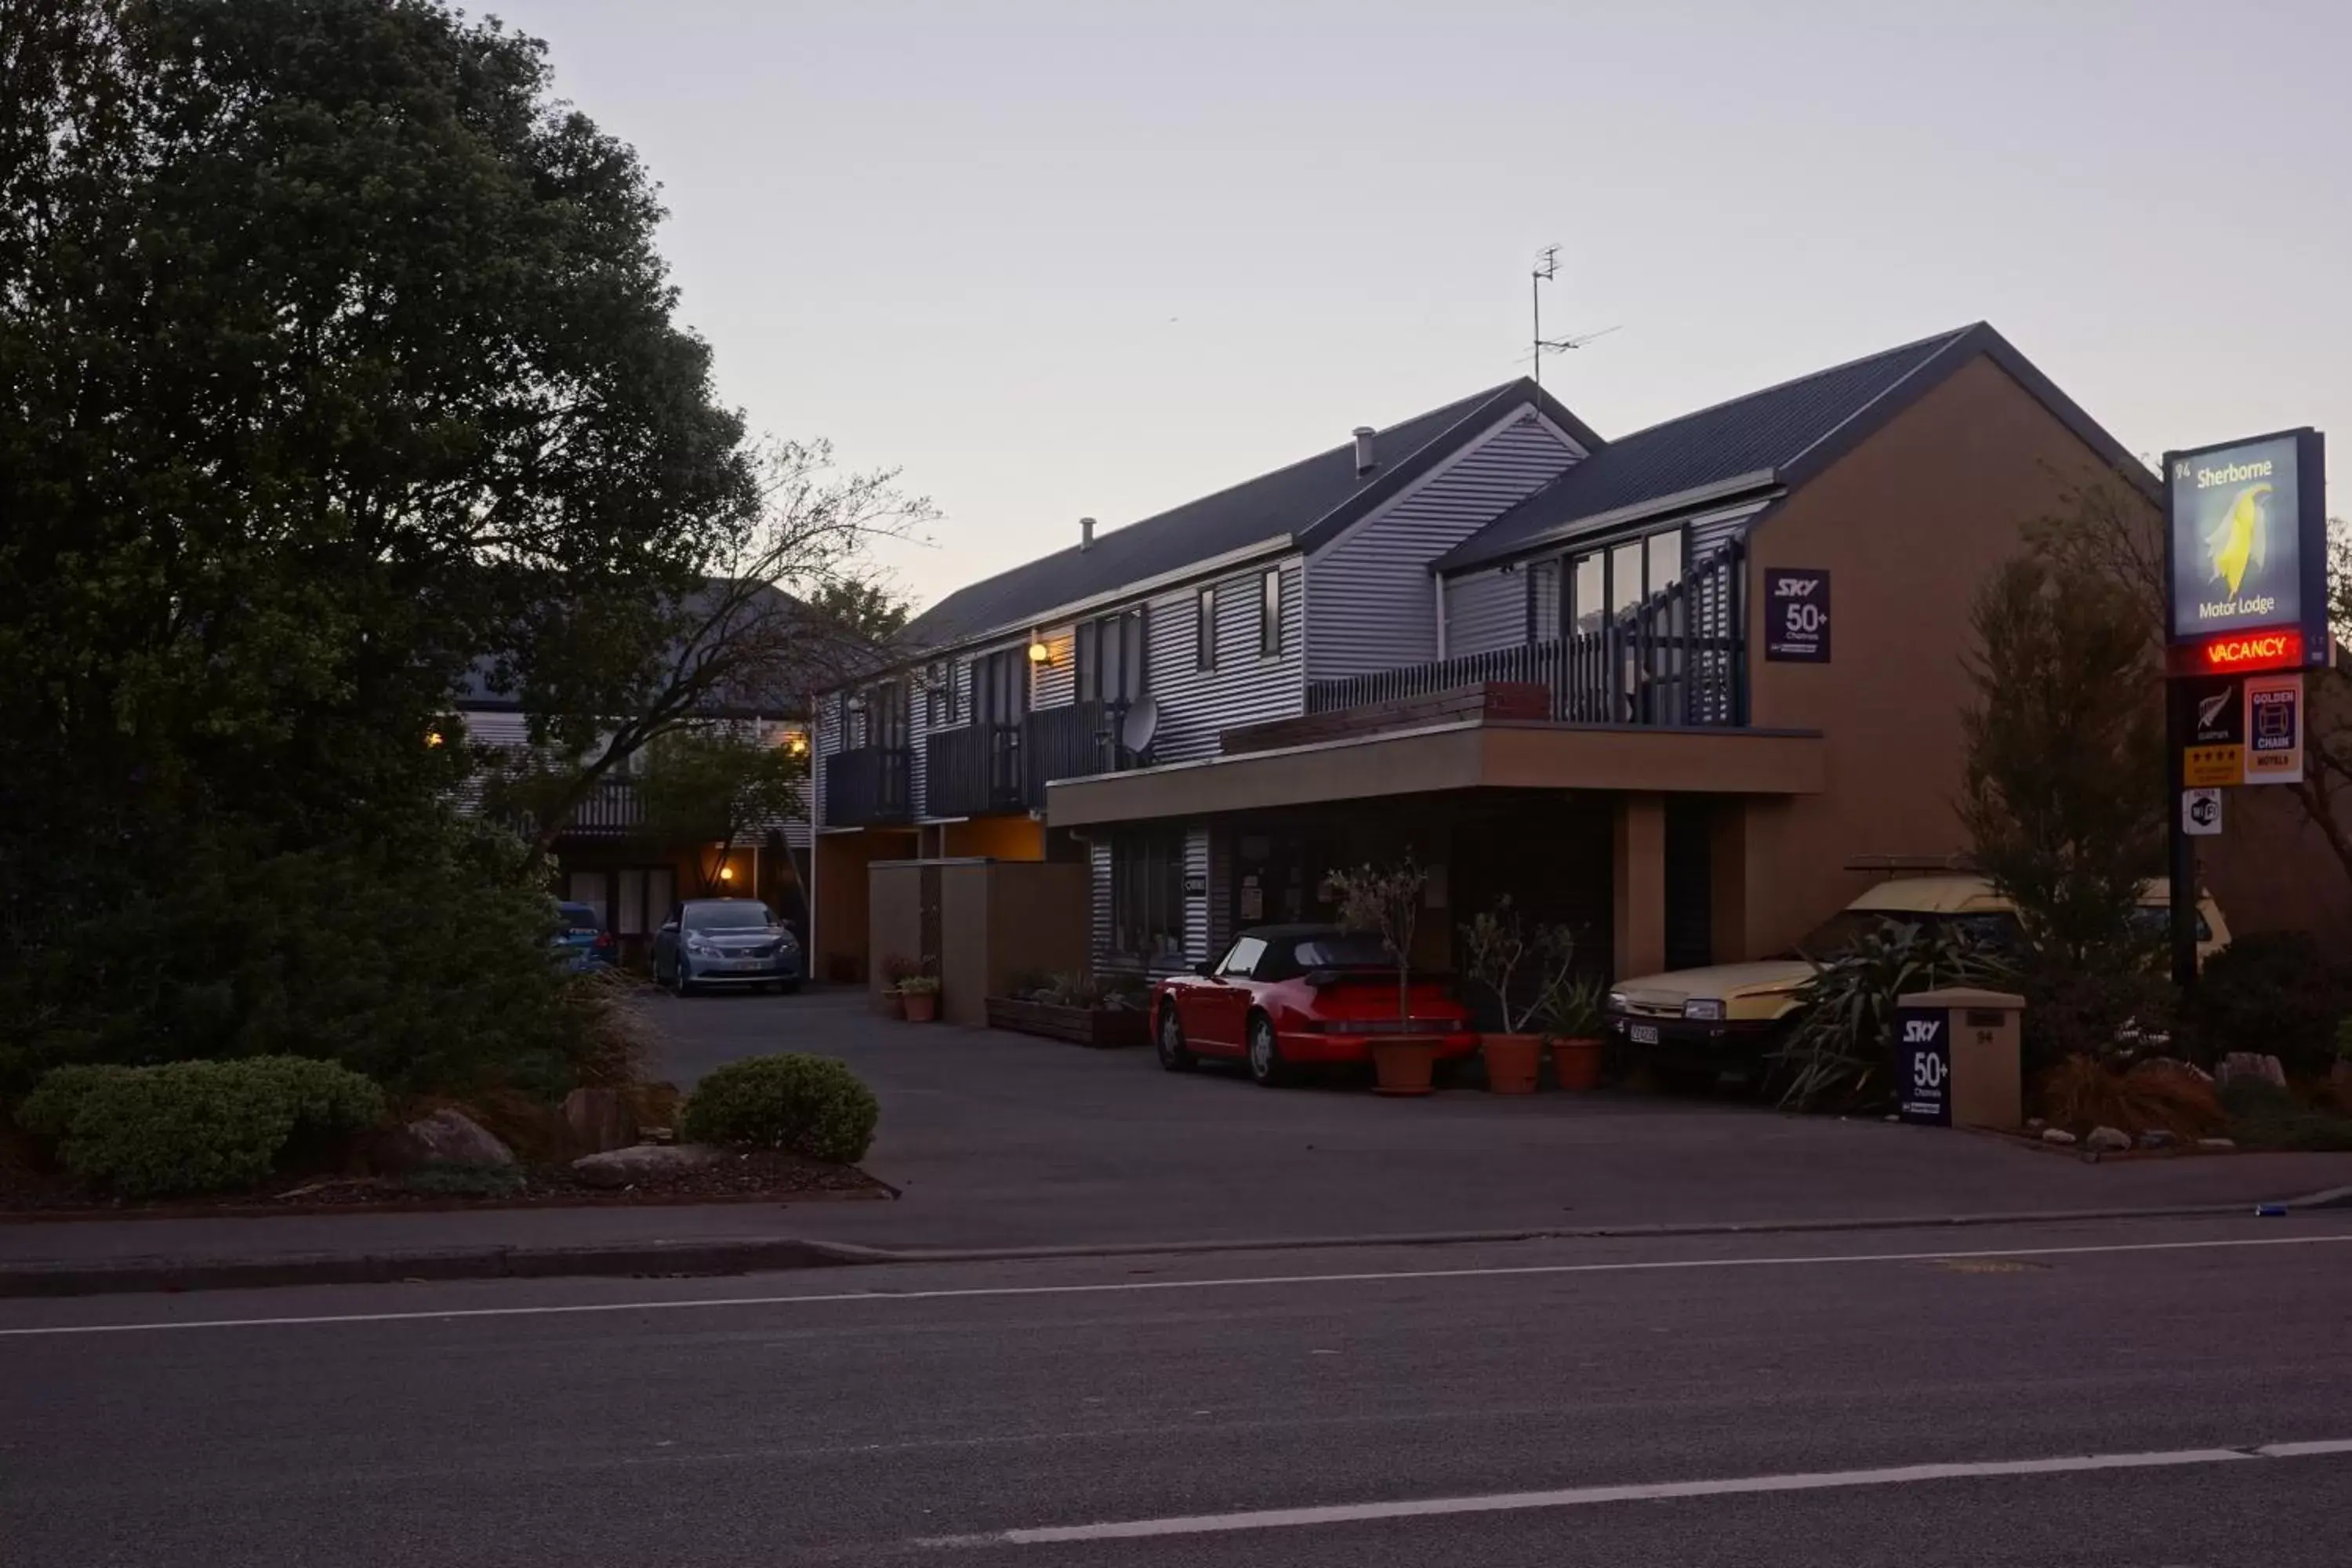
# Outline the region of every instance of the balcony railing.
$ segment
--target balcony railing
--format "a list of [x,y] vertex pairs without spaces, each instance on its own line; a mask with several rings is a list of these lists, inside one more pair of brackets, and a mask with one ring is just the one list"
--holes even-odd
[[938,817],[1014,814],[1044,808],[1047,782],[1135,766],[1138,759],[1121,745],[1120,732],[1128,707],[1123,703],[1084,702],[1032,711],[1018,724],[976,723],[930,733],[925,744],[925,815]]
[[607,778],[598,781],[574,807],[562,828],[562,836],[615,837],[631,836],[642,830],[645,819],[642,800],[632,780]]
[[1307,686],[1306,707],[1309,714],[1405,700],[1487,683],[1538,683],[1549,692],[1549,717],[1552,721],[1619,725],[1738,727],[1748,722],[1744,543],[1735,542],[1700,562],[1690,574],[1601,629]]
[[824,760],[824,818],[827,826],[865,826],[899,824],[910,821],[908,752],[902,747],[867,747],[835,752]]

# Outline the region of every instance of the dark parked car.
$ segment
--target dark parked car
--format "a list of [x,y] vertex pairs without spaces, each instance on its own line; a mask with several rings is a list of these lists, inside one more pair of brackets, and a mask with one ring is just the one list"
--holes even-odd
[[1240,934],[1220,961],[1159,982],[1152,999],[1154,1037],[1160,1063],[1171,1071],[1184,1070],[1198,1058],[1240,1058],[1259,1084],[1276,1085],[1303,1066],[1370,1061],[1372,1039],[1399,1030],[1444,1036],[1443,1058],[1465,1057],[1477,1047],[1465,1010],[1441,982],[1414,975],[1407,987],[1407,1020],[1400,1023],[1396,971],[1379,938],[1329,925],[1259,926]]
[[677,906],[653,939],[652,962],[655,983],[668,985],[681,997],[706,987],[774,987],[786,994],[797,991],[804,974],[804,959],[798,939],[762,901],[746,899],[690,900]]
[[567,901],[558,904],[558,912],[563,925],[551,942],[557,956],[566,969],[575,973],[612,967],[615,946],[614,935],[605,930],[596,910],[589,905]]

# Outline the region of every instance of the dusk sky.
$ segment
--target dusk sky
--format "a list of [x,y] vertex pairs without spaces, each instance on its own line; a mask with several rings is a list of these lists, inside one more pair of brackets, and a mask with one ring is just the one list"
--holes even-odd
[[2351,6],[2339,0],[2011,3],[1347,4],[1211,0],[1150,7],[1095,0],[820,4],[709,0],[504,0],[493,12],[549,43],[561,92],[638,149],[667,190],[666,245],[688,322],[715,345],[720,390],[763,432],[831,439],[853,467],[896,466],[944,511],[929,547],[892,552],[900,584],[919,601],[1075,539],[1081,514],[1113,528],[1527,371],[1529,268],[1543,245],[1559,243],[1563,273],[1544,301],[1547,333],[1622,329],[1545,366],[1545,384],[1605,437],[1976,318],[1989,320],[2129,447],[2142,452],[2316,423],[2352,463]]

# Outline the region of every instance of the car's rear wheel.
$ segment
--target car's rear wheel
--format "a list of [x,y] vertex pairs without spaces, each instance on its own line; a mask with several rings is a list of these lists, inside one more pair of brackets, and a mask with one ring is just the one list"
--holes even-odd
[[1281,1055],[1278,1039],[1270,1018],[1263,1014],[1252,1014],[1247,1026],[1247,1062],[1251,1079],[1261,1087],[1277,1087],[1291,1081],[1292,1070]]
[[1197,1059],[1186,1045],[1173,1001],[1162,1003],[1155,1036],[1155,1049],[1160,1063],[1166,1071],[1185,1072],[1194,1068]]

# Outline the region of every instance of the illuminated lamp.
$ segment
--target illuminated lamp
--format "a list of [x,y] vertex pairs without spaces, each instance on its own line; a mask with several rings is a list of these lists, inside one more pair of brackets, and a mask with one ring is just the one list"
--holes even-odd
[[1053,661],[1052,648],[1041,638],[1033,637],[1027,648],[1028,658],[1033,665],[1050,665]]

